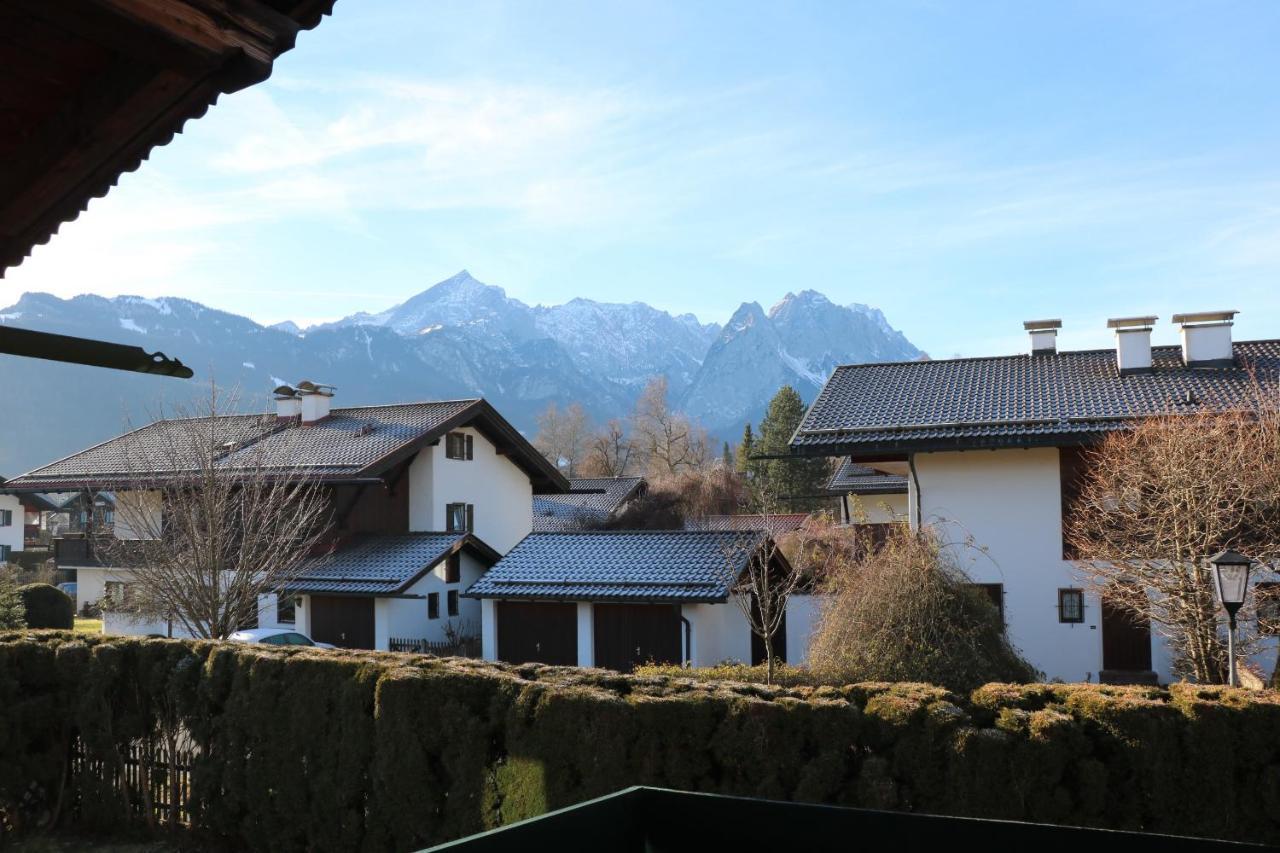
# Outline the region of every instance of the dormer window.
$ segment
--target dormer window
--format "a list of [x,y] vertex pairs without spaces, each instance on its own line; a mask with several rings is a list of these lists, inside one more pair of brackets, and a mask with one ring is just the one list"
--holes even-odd
[[473,460],[473,435],[459,432],[453,432],[446,435],[446,458],[460,460]]

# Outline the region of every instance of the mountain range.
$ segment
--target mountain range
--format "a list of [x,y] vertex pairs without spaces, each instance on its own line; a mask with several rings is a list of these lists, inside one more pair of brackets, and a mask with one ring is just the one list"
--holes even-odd
[[81,296],[68,299],[30,292],[0,313],[0,324],[134,344],[181,359],[197,373],[196,380],[181,381],[0,355],[0,388],[4,388],[4,440],[0,444],[0,473],[13,476],[148,421],[167,404],[184,402],[207,391],[207,380],[241,388],[242,406],[261,409],[272,387],[305,378],[337,385],[337,406],[483,395],[527,434],[532,434],[536,415],[550,403],[580,402],[597,421],[627,414],[643,385],[656,374],[667,375],[672,404],[701,420],[715,436],[735,441],[746,420],[758,421],[776,389],[789,383],[810,401],[835,365],[848,362],[905,360],[926,357],[875,309],[861,304],[837,305],[813,289],[789,293],[767,312],[755,302],[742,304],[724,326],[703,323],[691,314],[674,315],[642,303],[606,303],[580,298],[555,306],[531,306],[508,296],[502,288],[479,282],[465,270],[378,314],[363,312],[305,329],[289,321],[268,326],[185,299]]

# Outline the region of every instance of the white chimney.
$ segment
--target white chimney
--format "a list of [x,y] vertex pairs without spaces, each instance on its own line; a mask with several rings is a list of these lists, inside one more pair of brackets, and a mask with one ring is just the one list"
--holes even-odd
[[1154,316],[1115,318],[1108,320],[1108,328],[1115,329],[1117,366],[1121,376],[1149,372],[1152,368],[1152,358],[1151,337],[1152,327],[1158,318]]
[[304,426],[316,423],[329,415],[331,402],[335,390],[334,386],[315,383],[305,379],[297,385],[297,391],[300,398],[301,410],[301,424]]
[[297,419],[301,414],[301,400],[296,389],[286,385],[282,385],[273,390],[275,397],[277,418],[282,420]]
[[1226,367],[1234,364],[1231,327],[1237,310],[1178,314],[1173,316],[1173,322],[1180,324],[1184,363],[1189,367]]
[[1051,355],[1056,353],[1056,342],[1057,330],[1063,326],[1060,319],[1049,319],[1047,320],[1024,321],[1024,329],[1030,333],[1032,355]]

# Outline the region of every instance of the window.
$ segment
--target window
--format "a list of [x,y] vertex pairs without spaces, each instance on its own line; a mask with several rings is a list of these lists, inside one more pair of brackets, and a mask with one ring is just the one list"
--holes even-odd
[[293,596],[278,596],[276,606],[276,616],[277,624],[294,624],[296,621],[296,598]]
[[12,510],[4,509],[6,510],[0,510],[0,527],[12,526]]
[[291,632],[283,635],[286,645],[303,646],[314,646],[314,644],[310,639],[299,633]]
[[130,603],[131,599],[131,590],[132,584],[119,581],[107,581],[104,585],[104,598],[116,606],[121,606]]
[[447,590],[447,611],[449,616],[457,616],[459,611],[459,595],[457,590]]
[[996,608],[1000,616],[1001,624],[1005,623],[1003,599],[1003,584],[974,584],[973,587],[988,597],[991,602]]
[[1082,590],[1071,588],[1063,588],[1058,590],[1058,600],[1059,622],[1064,623],[1070,623],[1075,624],[1084,622],[1084,594]]
[[451,503],[446,506],[446,532],[474,532],[474,505],[462,503]]
[[0,545],[0,562],[6,562],[9,560],[11,553],[11,546],[7,545]]
[[287,645],[287,634],[279,634],[277,635],[272,635],[261,638],[259,642],[263,644],[276,645]]
[[433,592],[428,594],[427,598],[428,614],[428,618],[433,620],[439,618],[439,593]]
[[450,459],[463,460],[473,460],[473,436],[465,433],[454,432],[446,434],[446,457]]
[[447,557],[445,569],[445,582],[451,584],[460,583],[460,554],[455,552],[451,554]]

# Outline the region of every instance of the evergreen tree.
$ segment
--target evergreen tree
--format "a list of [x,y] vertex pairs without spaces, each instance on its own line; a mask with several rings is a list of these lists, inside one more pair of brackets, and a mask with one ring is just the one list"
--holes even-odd
[[757,452],[756,442],[751,423],[747,422],[744,427],[743,437],[737,451],[736,467],[739,472],[750,480],[761,473],[759,461],[751,459]]
[[734,466],[734,459],[733,452],[728,442],[723,442],[722,457],[723,464],[726,470],[733,470]]
[[0,572],[0,630],[19,629],[26,627],[25,612],[25,607],[17,586],[9,572]]
[[780,502],[784,508],[793,511],[801,511],[814,508],[823,501],[818,497],[825,489],[828,473],[826,460],[822,458],[789,457],[789,441],[805,415],[806,407],[798,392],[790,386],[783,386],[772,399],[760,427],[760,432],[755,448],[758,455],[776,457],[758,461],[760,469],[769,484],[770,491]]

